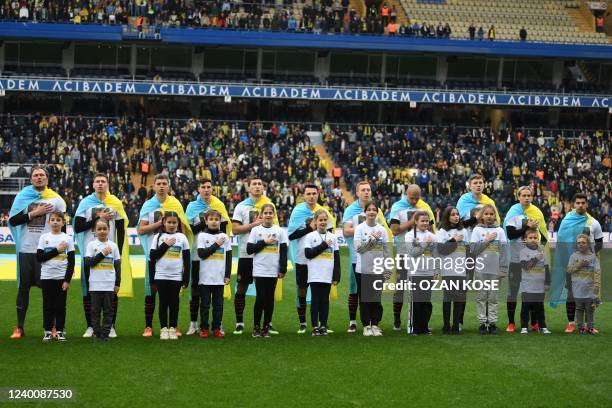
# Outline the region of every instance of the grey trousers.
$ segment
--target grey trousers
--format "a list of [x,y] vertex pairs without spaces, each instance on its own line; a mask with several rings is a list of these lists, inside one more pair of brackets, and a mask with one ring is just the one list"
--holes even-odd
[[[108,337],[112,325],[113,317],[113,313],[112,302],[114,293],[111,291],[96,291],[90,292],[91,296],[91,320],[94,331],[94,335],[97,337]],[[103,314],[102,326],[100,326],[100,315],[101,311]]]
[[587,298],[581,298],[583,299],[575,298],[576,308],[576,324],[579,329],[582,327],[586,320],[587,327],[590,329],[594,328],[594,314],[593,299]]

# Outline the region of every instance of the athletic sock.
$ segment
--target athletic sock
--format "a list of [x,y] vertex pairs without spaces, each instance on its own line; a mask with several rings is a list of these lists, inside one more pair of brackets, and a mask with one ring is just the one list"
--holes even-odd
[[245,295],[243,294],[235,294],[234,303],[235,307],[236,323],[240,323],[244,322],[243,315],[245,307]]
[[515,315],[517,304],[517,302],[513,301],[508,301],[507,304],[507,313],[509,324],[515,324]]
[[306,308],[307,310],[306,301],[306,297],[298,297],[299,306],[297,308],[297,312],[300,324],[306,324]]
[[394,325],[397,326],[401,325],[401,313],[403,306],[403,302],[394,302],[393,305]]
[[87,327],[92,327],[91,314],[91,300],[89,296],[85,297],[83,297],[83,308],[87,325]]
[[118,308],[118,298],[117,294],[114,294],[112,303],[113,317],[112,321],[112,325],[115,326]]
[[190,313],[190,318],[192,322],[196,322],[198,318],[198,317],[200,298],[199,296],[192,296],[189,303]]
[[146,296],[145,299],[145,321],[146,327],[152,327],[153,325],[153,318],[155,307],[155,297],[153,296]]
[[358,295],[356,294],[349,294],[348,298],[349,318],[352,322],[356,320],[356,316],[358,305]]

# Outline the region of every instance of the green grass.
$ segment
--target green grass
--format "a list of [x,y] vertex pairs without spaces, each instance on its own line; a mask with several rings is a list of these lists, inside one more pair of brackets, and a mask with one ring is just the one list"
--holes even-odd
[[[176,342],[162,342],[157,338],[142,339],[143,319],[143,281],[134,281],[135,298],[121,299],[117,326],[118,338],[104,345],[79,337],[85,328],[81,303],[79,282],[75,281],[70,291],[67,321],[68,343],[41,343],[42,319],[40,290],[33,290],[26,325],[26,338],[16,342],[7,339],[15,319],[14,302],[16,291],[15,282],[0,282],[0,359],[4,368],[0,387],[70,387],[76,391],[77,406],[114,407],[170,404],[174,406],[200,405],[239,406],[405,406],[409,403],[418,406],[590,406],[612,406],[612,357],[612,307],[605,303],[598,309],[596,317],[601,334],[597,336],[564,335],[565,307],[546,310],[552,336],[508,334],[481,336],[476,333],[475,308],[471,303],[466,312],[466,331],[460,336],[441,336],[441,303],[435,303],[431,324],[435,335],[412,337],[403,332],[392,332],[392,305],[386,301],[382,326],[386,334],[380,339],[347,334],[347,274],[343,275],[339,299],[331,303],[330,326],[337,332],[324,339],[295,334],[297,320],[294,301],[295,291],[293,274],[284,281],[284,300],[276,305],[274,323],[281,334],[270,339],[254,339],[247,335],[216,339],[183,338]],[[225,327],[230,332],[234,324],[233,302],[225,302]],[[181,299],[180,325],[185,330],[188,319],[187,296]],[[251,329],[253,298],[247,298],[246,328]],[[505,305],[500,304],[500,326],[505,325]],[[608,261],[604,266],[604,272],[612,270]]]

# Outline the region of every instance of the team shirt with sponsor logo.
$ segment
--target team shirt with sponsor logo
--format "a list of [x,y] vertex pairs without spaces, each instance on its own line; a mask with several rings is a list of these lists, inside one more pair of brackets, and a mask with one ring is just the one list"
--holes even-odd
[[41,279],[45,280],[49,279],[58,280],[64,279],[68,264],[67,256],[68,252],[75,251],[73,239],[65,233],[61,232],[60,234],[46,233],[42,234],[39,240],[37,249],[47,252],[56,249],[58,245],[63,242],[67,243],[67,248],[63,251],[53,258],[41,264]]
[[[259,213],[254,206],[249,206],[241,202],[235,207],[234,212],[232,217],[232,221],[236,221],[243,225],[247,225],[256,221]],[[253,255],[249,255],[246,250],[248,240],[249,240],[250,233],[249,232],[238,235],[239,239],[239,258],[253,258]]]

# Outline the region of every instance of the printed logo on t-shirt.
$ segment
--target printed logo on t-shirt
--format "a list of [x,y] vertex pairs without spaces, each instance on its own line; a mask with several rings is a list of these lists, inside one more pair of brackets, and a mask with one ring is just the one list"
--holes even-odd
[[[63,261],[67,259],[67,255],[64,250],[64,252],[59,253],[53,258],[51,260],[59,261]],[[56,247],[50,246],[49,245],[49,241],[45,239],[45,247],[44,252],[48,253],[56,249]]]
[[113,264],[114,260],[112,256],[107,256],[100,262],[91,269],[96,270],[114,270],[114,266]]
[[248,222],[251,223],[252,223],[256,221],[259,215],[259,213],[256,209],[252,208],[249,211],[249,218]]
[[[31,218],[28,222],[27,224],[30,229],[36,229],[41,231],[45,228],[44,227],[46,220],[46,214],[45,216],[44,214],[39,216]],[[38,203],[34,202],[29,205],[27,211],[29,213],[39,207],[45,205],[44,203]]]
[[181,255],[182,247],[177,245],[174,245],[168,249],[164,255],[163,258],[170,259],[180,259]]

